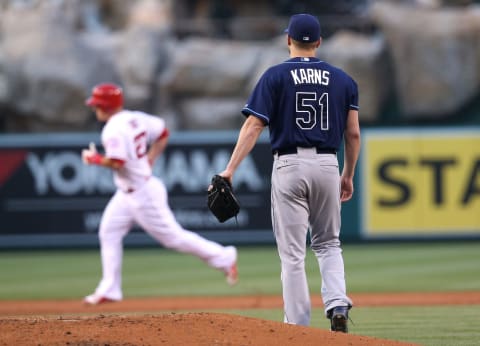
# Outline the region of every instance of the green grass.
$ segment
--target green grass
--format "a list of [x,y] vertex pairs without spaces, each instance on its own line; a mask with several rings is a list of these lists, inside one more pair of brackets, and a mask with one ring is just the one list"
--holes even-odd
[[[363,307],[352,310],[351,317],[354,321],[349,326],[349,332],[353,334],[414,343],[422,345],[435,346],[467,346],[479,345],[480,335],[480,306],[442,306],[420,307],[408,306],[386,307]],[[282,321],[282,311],[271,309],[269,310],[231,310],[227,312],[245,316]],[[329,329],[329,322],[318,309],[312,312],[312,326],[324,329]]]
[[[480,242],[400,243],[357,245],[345,245],[344,250],[348,291],[352,293],[371,292],[457,291],[480,290]],[[214,295],[281,294],[278,256],[275,247],[240,247],[239,252],[239,266],[241,281],[233,288],[227,286],[221,273],[210,268],[195,257],[158,248],[126,249],[124,257],[124,297],[187,295]],[[78,299],[91,292],[97,284],[101,274],[99,250],[78,250],[25,251],[0,251],[0,300],[27,299]],[[357,307],[352,312],[351,333],[418,343],[424,345],[476,345],[480,339],[480,305],[466,306],[435,306]],[[278,321],[282,321],[282,311],[278,309],[266,310],[230,310],[226,312]],[[310,252],[307,259],[307,270],[311,292],[320,293],[320,277],[315,257]],[[329,328],[321,309],[314,309],[312,317],[312,327]]]
[[449,291],[480,290],[480,242],[458,243],[447,243],[443,242],[430,244],[420,243],[385,244],[365,245],[346,247],[344,253],[347,277],[349,289],[356,292],[364,292]]
[[355,334],[405,341],[434,346],[447,345],[478,345],[480,338],[480,306],[407,306],[391,307],[361,308],[352,315],[355,325],[351,325],[351,330]]

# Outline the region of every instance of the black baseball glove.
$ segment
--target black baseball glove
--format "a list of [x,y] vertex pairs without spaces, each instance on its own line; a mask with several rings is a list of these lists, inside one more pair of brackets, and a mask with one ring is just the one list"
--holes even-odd
[[215,175],[212,177],[211,184],[207,192],[207,205],[210,210],[218,220],[222,223],[238,214],[240,210],[240,206],[234,194],[231,186],[228,180],[219,175]]

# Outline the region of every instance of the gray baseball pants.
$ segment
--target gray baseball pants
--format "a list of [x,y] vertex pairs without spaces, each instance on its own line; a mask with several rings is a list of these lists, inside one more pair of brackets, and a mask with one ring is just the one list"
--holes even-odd
[[310,325],[311,304],[308,284],[305,269],[306,245],[307,232],[310,231],[311,247],[317,259],[322,280],[321,291],[325,312],[336,306],[351,306],[352,302],[347,296],[342,252],[339,237],[341,223],[340,180],[338,162],[336,155],[330,154],[317,154],[315,148],[298,148],[298,153],[279,156],[275,154],[272,173],[271,209],[273,229],[281,262],[281,277],[284,306],[284,321],[291,324]]

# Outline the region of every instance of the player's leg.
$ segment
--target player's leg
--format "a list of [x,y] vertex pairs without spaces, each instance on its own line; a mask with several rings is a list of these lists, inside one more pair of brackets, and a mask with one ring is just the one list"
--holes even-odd
[[271,193],[273,229],[281,262],[281,276],[284,305],[284,321],[291,324],[310,325],[311,304],[305,268],[306,242],[306,237],[308,226],[308,213],[304,182],[301,178],[299,161],[292,157],[282,156],[282,160],[275,160],[272,172],[272,189]]
[[210,266],[224,272],[227,276],[227,280],[230,284],[234,284],[236,280],[236,273],[230,272],[236,269],[237,253],[236,247],[230,246],[225,247],[217,243],[204,238],[194,232],[185,229],[176,221],[175,217],[168,204],[168,197],[166,189],[163,183],[155,178],[151,178],[144,188],[135,193],[135,197],[138,203],[135,209],[135,219],[138,224],[155,239],[165,247],[176,251],[193,255],[204,261]]
[[118,191],[110,200],[102,216],[99,233],[100,246],[101,250],[102,278],[93,295],[89,296],[91,301],[85,301],[92,304],[102,303],[98,300],[104,299],[117,301],[123,298],[121,285],[122,281],[123,240],[123,239],[133,225],[133,217],[128,203],[124,193]]
[[341,245],[339,238],[341,224],[340,205],[340,183],[338,169],[332,157],[325,155],[327,157],[318,157],[319,162],[315,167],[315,172],[311,171],[312,186],[310,198],[310,210],[319,212],[310,214],[311,234],[311,247],[315,254],[318,260],[322,281],[322,297],[326,312],[337,306],[351,306],[352,302],[348,297],[346,293],[346,288],[344,266]]

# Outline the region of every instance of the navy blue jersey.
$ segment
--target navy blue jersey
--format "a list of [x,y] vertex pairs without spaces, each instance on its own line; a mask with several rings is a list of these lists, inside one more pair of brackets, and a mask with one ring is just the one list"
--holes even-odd
[[242,111],[243,114],[256,116],[269,126],[271,146],[273,150],[297,147],[315,147],[339,149],[343,136],[349,109],[358,110],[358,88],[354,80],[342,70],[316,58],[305,58],[297,57],[271,67],[262,75]]

